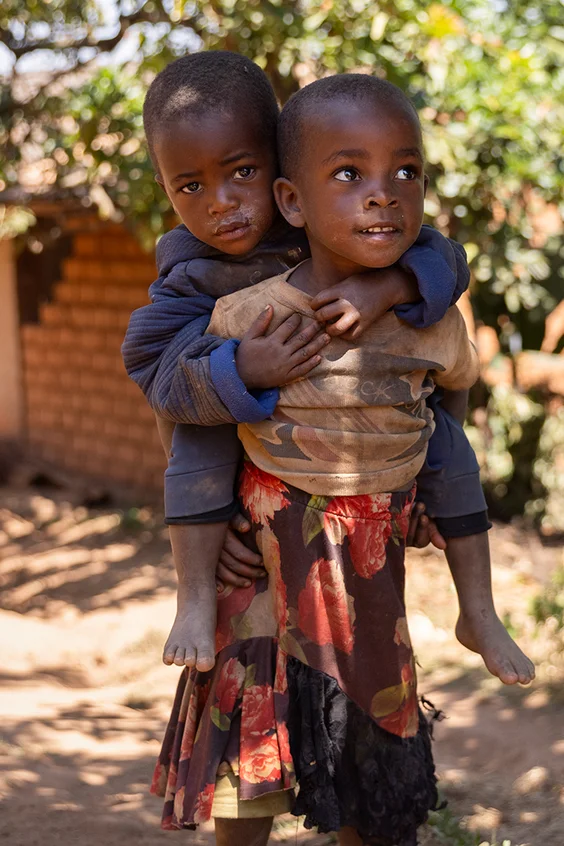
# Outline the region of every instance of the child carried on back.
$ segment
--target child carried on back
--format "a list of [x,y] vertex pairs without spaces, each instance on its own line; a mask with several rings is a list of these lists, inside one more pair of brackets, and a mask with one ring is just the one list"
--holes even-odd
[[[157,78],[146,108],[147,135],[162,183],[192,235],[190,261],[179,255],[157,289],[154,305],[134,315],[124,350],[128,367],[160,413],[185,426],[176,426],[167,489],[172,479],[171,536],[181,584],[179,612],[173,633],[174,661],[207,670],[213,662],[210,627],[215,628],[214,574],[232,507],[232,486],[238,454],[232,423],[236,421],[248,458],[240,483],[240,498],[269,577],[268,584],[228,592],[219,603],[216,670],[183,678],[160,764],[168,775],[166,823],[179,828],[213,816],[241,821],[244,806],[255,806],[254,821],[271,817],[279,807],[254,804],[279,791],[286,797],[297,776],[301,788],[294,810],[325,830],[340,829],[343,844],[357,830],[366,842],[414,843],[415,830],[435,801],[433,768],[425,727],[417,713],[415,677],[403,602],[403,553],[416,476],[423,464],[434,422],[425,402],[435,383],[451,390],[466,390],[477,377],[476,359],[457,309],[449,307],[456,286],[454,248],[436,233],[421,230],[426,181],[419,124],[413,108],[397,88],[367,76],[347,75],[320,81],[299,92],[283,110],[280,132],[280,161],[284,178],[275,181],[277,203],[290,225],[305,228],[312,258],[298,232],[278,221],[266,191],[276,176],[271,110],[260,71],[227,53],[181,59]],[[491,598],[485,524],[464,517],[482,514],[480,507],[443,518],[453,530],[446,547],[461,603],[459,639],[482,653],[489,669],[508,683],[531,680],[533,669],[498,621]],[[319,749],[312,731],[336,730],[323,722],[328,700],[347,712],[338,761],[316,762],[306,748]],[[411,328],[388,308],[412,300],[409,277],[387,275],[400,261],[414,270],[421,294],[431,297],[427,311],[403,305],[402,315],[423,328]],[[260,744],[248,749],[247,725],[258,689],[280,706],[257,732]],[[358,742],[381,767],[376,786],[361,766],[351,773],[351,756]],[[214,806],[226,769],[237,778],[235,803],[227,814]],[[271,770],[261,772],[256,754],[275,735],[279,752]],[[424,269],[431,257],[441,268],[448,295],[430,286]],[[183,454],[199,456],[200,466],[176,473]],[[212,112],[205,97],[210,75],[216,86]],[[227,705],[217,691],[235,678]],[[220,295],[209,329],[214,335],[203,336],[215,299]],[[391,278],[400,295],[383,295]],[[447,460],[442,485],[453,484]],[[353,314],[363,335],[345,324]],[[287,724],[290,731],[291,759],[284,738]],[[462,429],[452,424],[453,438],[463,438]],[[471,464],[466,481],[476,481]]]

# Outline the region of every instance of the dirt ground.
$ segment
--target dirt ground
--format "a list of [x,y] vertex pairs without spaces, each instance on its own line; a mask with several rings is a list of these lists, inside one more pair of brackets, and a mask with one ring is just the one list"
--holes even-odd
[[[160,801],[148,795],[148,787],[179,671],[161,664],[160,651],[174,610],[174,579],[167,538],[159,515],[146,508],[121,511],[111,507],[85,508],[77,490],[14,487],[0,489],[0,785],[3,805],[0,817],[0,837],[13,846],[116,846],[125,842],[153,846],[167,843],[212,844],[210,830],[172,834],[159,831]],[[452,814],[464,827],[449,835],[445,822],[426,829],[421,840],[425,846],[474,842],[501,843],[506,839],[514,846],[562,846],[564,842],[564,696],[562,656],[550,623],[536,628],[526,608],[563,559],[561,547],[543,547],[537,537],[513,527],[495,526],[491,534],[499,610],[539,666],[538,679],[530,688],[504,688],[481,667],[479,659],[459,646],[452,635],[457,606],[443,557],[432,551],[410,551],[408,558],[409,607],[412,632],[420,664],[420,691],[448,715],[436,727],[435,753],[443,791]],[[304,832],[293,819],[279,819],[270,842],[326,844],[333,838]]]

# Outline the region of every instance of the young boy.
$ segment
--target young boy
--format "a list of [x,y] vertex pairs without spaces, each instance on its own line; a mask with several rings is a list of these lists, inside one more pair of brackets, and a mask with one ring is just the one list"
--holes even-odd
[[[293,315],[266,338],[271,312],[260,315],[239,344],[204,335],[217,296],[241,289],[295,265],[308,254],[301,233],[277,218],[269,186],[276,175],[274,144],[278,108],[265,76],[251,62],[233,54],[211,53],[187,57],[169,66],[155,81],[147,97],[144,116],[149,145],[159,180],[189,231],[181,227],[159,244],[160,278],[152,290],[153,305],[134,313],[123,349],[128,371],[144,390],[157,413],[173,421],[194,425],[176,427],[166,484],[166,508],[179,580],[179,611],[165,650],[165,661],[205,669],[212,667],[215,595],[214,575],[228,521],[233,514],[233,482],[240,450],[232,423],[251,423],[270,417],[279,394],[273,389],[305,375],[320,363],[320,353],[333,335],[353,329],[363,329],[391,307],[414,299],[409,275],[391,268],[341,282],[329,293],[320,291],[312,304],[320,323],[303,323]],[[481,652],[489,669],[507,683],[530,681],[532,668],[496,617],[490,590],[485,508],[475,468],[467,470],[467,514],[444,514],[451,522],[447,553],[462,604],[457,634],[467,646]],[[415,273],[424,302],[399,312],[419,327],[435,322],[459,294],[454,275],[459,255],[452,244],[424,226],[415,245],[397,257]],[[451,422],[452,445],[460,444],[461,431]],[[368,285],[367,280],[380,272],[380,285]],[[337,323],[320,332],[318,326],[335,318]],[[457,489],[460,485],[446,478],[442,484]],[[463,445],[463,462],[472,453]],[[452,464],[442,458],[447,473]],[[450,504],[448,491],[441,502]]]

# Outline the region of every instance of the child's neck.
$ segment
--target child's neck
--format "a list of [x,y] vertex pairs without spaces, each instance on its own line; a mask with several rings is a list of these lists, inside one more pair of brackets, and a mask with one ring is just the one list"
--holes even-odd
[[337,267],[333,262],[319,262],[313,257],[301,263],[289,277],[288,282],[294,287],[313,297],[322,291],[333,286],[355,274],[360,273],[369,269],[361,266],[353,266],[347,263],[347,267]]

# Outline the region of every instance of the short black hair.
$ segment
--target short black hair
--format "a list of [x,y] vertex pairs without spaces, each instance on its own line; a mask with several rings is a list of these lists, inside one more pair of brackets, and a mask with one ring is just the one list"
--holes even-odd
[[367,102],[396,105],[413,115],[419,127],[419,118],[416,109],[403,91],[388,81],[367,74],[351,73],[343,73],[314,81],[300,90],[291,97],[283,108],[278,122],[278,156],[283,176],[290,178],[295,172],[298,165],[303,141],[302,134],[306,116],[321,106],[330,109],[332,100],[345,99],[351,102]]
[[206,112],[225,112],[238,116],[247,115],[255,119],[257,130],[264,136],[264,142],[276,150],[276,130],[279,113],[279,107],[272,87],[265,73],[251,59],[230,51],[207,51],[188,55],[175,60],[156,76],[149,88],[143,107],[143,121],[153,167],[158,171],[158,164],[155,152],[155,140],[158,133],[164,128],[170,129],[172,125],[190,115],[201,115]]

